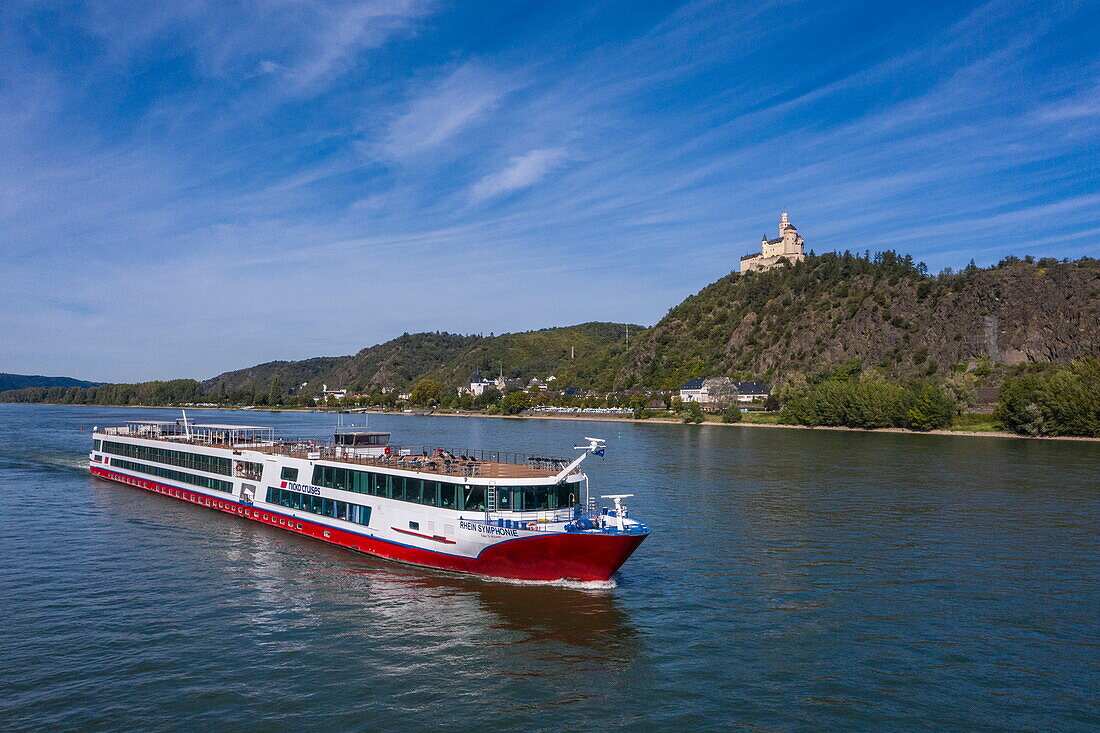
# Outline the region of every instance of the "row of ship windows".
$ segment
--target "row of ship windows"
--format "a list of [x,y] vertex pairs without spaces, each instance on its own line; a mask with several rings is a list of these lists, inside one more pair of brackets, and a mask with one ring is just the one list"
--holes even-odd
[[[315,466],[312,479],[313,485],[413,502],[430,506],[459,510],[485,511],[487,486],[465,485],[328,466]],[[525,511],[548,510],[573,507],[577,502],[576,484],[560,484],[555,486],[496,487],[496,508],[503,511]]]
[[268,487],[266,502],[292,509],[311,512],[320,515],[364,525],[369,525],[371,514],[371,507],[304,494],[284,489]]
[[196,486],[228,493],[232,493],[233,486],[231,482],[203,476],[199,476],[158,466],[145,465],[118,458],[112,458],[109,466],[121,469],[134,471],[167,479],[191,484]]
[[231,459],[161,448],[110,441],[102,441],[102,446],[98,445],[101,441],[96,441],[96,450],[115,455],[198,470],[226,475],[231,475]]
[[[261,518],[265,521],[292,529],[302,530],[304,525],[274,514],[261,513],[259,510],[249,509],[235,502],[225,502],[198,494],[192,494],[185,490],[154,485],[153,490],[158,492],[190,501],[207,506],[224,510],[248,517],[257,519]],[[324,536],[329,538],[329,531],[324,531]]]

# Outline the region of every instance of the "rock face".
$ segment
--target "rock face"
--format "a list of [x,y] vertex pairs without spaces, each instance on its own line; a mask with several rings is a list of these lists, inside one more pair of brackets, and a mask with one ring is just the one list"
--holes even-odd
[[1100,351],[1100,263],[1090,259],[1068,264],[1042,260],[1043,266],[1020,262],[987,269],[969,268],[955,275],[928,276],[911,259],[884,252],[873,260],[849,255],[821,255],[776,271],[727,276],[685,300],[616,359],[609,360],[598,370],[577,369],[576,379],[607,387],[614,385],[674,388],[693,376],[725,374],[774,381],[796,373],[813,373],[847,364],[878,368],[896,379],[941,375],[983,360],[1008,366],[1033,362],[1064,362]]

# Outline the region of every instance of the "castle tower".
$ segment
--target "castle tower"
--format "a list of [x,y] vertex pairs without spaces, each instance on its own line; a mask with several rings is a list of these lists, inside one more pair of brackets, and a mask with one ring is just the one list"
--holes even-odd
[[797,228],[790,222],[788,212],[782,212],[779,224],[779,237],[769,240],[766,234],[762,237],[760,254],[752,253],[741,258],[741,272],[768,270],[778,266],[781,260],[794,264],[805,259],[803,238],[799,234]]

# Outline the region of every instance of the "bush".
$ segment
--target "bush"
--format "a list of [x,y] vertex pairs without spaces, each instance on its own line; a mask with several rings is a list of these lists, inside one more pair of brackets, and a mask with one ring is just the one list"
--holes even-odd
[[1029,375],[1007,380],[1001,388],[998,403],[994,411],[994,418],[1004,429],[1025,435],[1100,437],[1100,360],[1095,357],[1085,357],[1047,375]]
[[703,422],[704,416],[701,406],[696,402],[690,401],[684,404],[681,414],[681,418],[684,424],[691,423],[698,424]]
[[742,421],[742,413],[740,409],[737,405],[731,405],[722,414],[721,419],[723,423],[737,423]]
[[941,388],[933,385],[914,388],[865,379],[860,381],[831,379],[820,384],[806,394],[792,398],[785,404],[780,416],[780,423],[815,426],[838,426],[871,429],[889,427],[902,427],[914,430],[928,430],[949,427],[955,412],[955,400]]

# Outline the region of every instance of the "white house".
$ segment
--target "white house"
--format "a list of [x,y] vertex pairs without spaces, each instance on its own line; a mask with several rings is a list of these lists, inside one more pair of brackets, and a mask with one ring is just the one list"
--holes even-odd
[[750,381],[742,381],[736,383],[737,393],[737,400],[741,402],[752,402],[758,400],[766,400],[770,395],[770,385],[758,382]]
[[703,406],[727,403],[733,400],[740,402],[750,402],[766,399],[770,393],[770,386],[763,383],[748,381],[734,382],[726,377],[710,378],[701,377],[689,380],[679,389],[680,399],[684,402],[696,402]]
[[683,402],[697,402],[701,404],[709,403],[709,395],[705,386],[706,378],[701,377],[699,378],[694,378],[682,385],[679,392],[680,398]]

